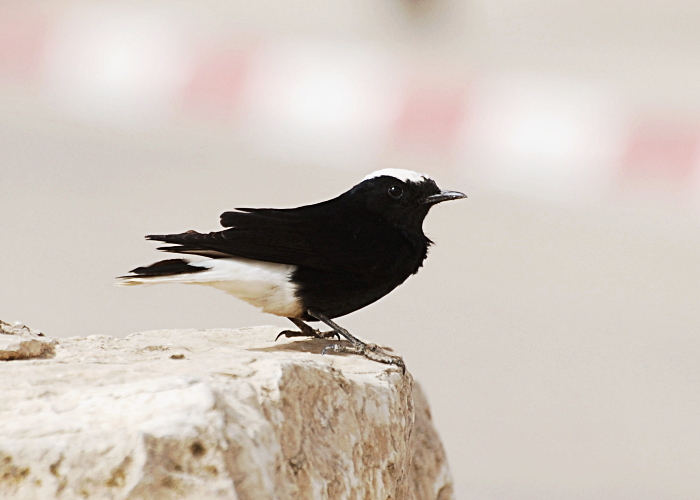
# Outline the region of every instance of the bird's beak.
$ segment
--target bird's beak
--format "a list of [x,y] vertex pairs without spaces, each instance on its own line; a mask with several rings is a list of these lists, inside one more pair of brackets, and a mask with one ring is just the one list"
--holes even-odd
[[463,193],[455,191],[441,191],[441,192],[427,197],[421,200],[421,204],[436,204],[445,201],[467,198],[467,196]]

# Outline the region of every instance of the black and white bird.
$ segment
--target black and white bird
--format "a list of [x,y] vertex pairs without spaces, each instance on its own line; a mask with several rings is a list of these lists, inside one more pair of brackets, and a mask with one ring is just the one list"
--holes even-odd
[[[422,224],[431,207],[440,202],[465,198],[464,193],[440,190],[429,176],[406,170],[384,169],[370,174],[348,191],[328,201],[291,209],[241,208],[221,214],[222,231],[203,234],[195,231],[166,235],[148,235],[147,239],[170,244],[157,249],[170,253],[198,255],[208,259],[194,262],[182,258],[165,260],[130,271],[131,275],[120,277],[118,284],[129,285],[172,283],[208,285],[222,290],[260,308],[265,312],[289,318],[300,330],[281,332],[288,337],[305,336],[321,338],[344,337],[350,344],[331,344],[324,351],[357,353],[379,362],[405,367],[402,358],[388,354],[376,345],[362,342],[331,320],[360,309],[382,298],[420,269],[432,242],[424,234]],[[329,332],[320,332],[307,325],[305,321],[321,321],[333,329]]]

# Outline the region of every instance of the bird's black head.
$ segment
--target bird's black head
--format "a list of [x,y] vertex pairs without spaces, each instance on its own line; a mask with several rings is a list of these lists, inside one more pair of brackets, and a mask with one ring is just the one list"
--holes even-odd
[[463,193],[452,191],[442,191],[432,179],[427,176],[409,170],[393,169],[384,169],[371,174],[353,189],[355,196],[361,196],[364,200],[367,209],[395,227],[410,231],[421,231],[423,221],[432,206],[443,201],[458,199],[467,197]]

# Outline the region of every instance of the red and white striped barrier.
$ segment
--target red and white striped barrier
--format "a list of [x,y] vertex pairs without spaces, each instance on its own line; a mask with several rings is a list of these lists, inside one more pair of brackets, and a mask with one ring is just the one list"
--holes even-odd
[[661,119],[657,116],[640,116],[621,109],[613,91],[604,86],[538,75],[462,75],[454,78],[447,67],[425,67],[422,62],[403,59],[377,45],[309,39],[262,40],[251,37],[207,36],[188,19],[169,10],[108,5],[83,5],[40,15],[18,4],[0,6],[0,79],[10,83],[35,87],[48,104],[77,120],[119,128],[138,129],[159,127],[172,120],[205,120],[226,125],[245,135],[261,153],[288,160],[348,168],[371,168],[383,162],[421,162],[464,173],[498,189],[565,202],[594,199],[617,193],[660,191],[682,201],[700,197],[700,124]]

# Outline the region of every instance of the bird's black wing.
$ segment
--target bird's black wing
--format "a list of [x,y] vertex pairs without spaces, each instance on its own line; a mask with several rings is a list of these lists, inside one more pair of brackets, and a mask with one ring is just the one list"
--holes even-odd
[[392,264],[387,258],[392,258],[401,247],[405,247],[408,243],[399,233],[362,209],[344,201],[341,197],[327,202],[291,209],[261,209],[241,208],[221,215],[222,226],[230,228],[222,231],[204,234],[192,231],[180,234],[147,236],[148,239],[165,242],[175,246],[159,247],[166,252],[194,254],[217,258],[233,256],[278,263],[302,266],[331,271],[343,271],[363,274],[377,271]]

